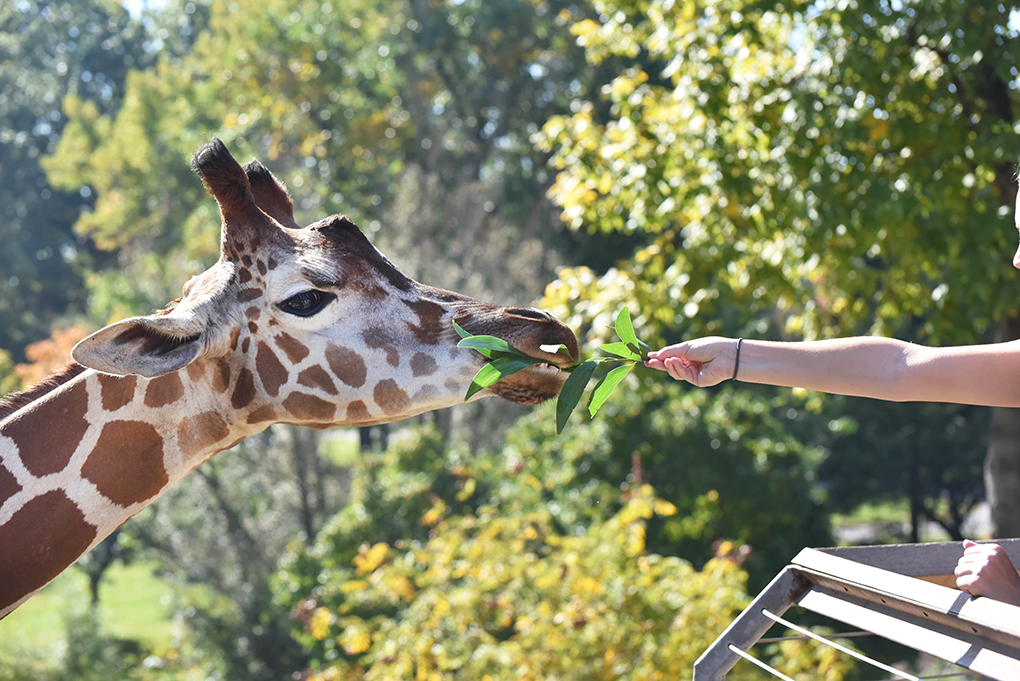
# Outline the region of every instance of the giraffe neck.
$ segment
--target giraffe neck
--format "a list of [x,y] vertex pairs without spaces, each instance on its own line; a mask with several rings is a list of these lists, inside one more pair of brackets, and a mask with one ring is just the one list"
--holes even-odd
[[207,458],[261,429],[229,423],[229,411],[215,400],[226,391],[214,367],[197,366],[154,379],[109,376],[88,370],[0,422],[0,617],[7,614]]

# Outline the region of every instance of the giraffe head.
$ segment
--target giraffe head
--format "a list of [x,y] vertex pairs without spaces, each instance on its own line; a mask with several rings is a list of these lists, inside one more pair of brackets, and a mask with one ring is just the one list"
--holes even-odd
[[[522,404],[533,404],[557,395],[566,377],[557,367],[577,359],[577,340],[569,328],[545,312],[529,308],[495,306],[412,281],[380,254],[347,216],[334,215],[301,229],[293,218],[293,205],[285,187],[256,160],[242,168],[217,138],[196,153],[191,164],[219,205],[222,217],[221,256],[216,264],[184,285],[183,297],[165,311],[112,324],[80,342],[71,353],[78,363],[108,374],[158,377],[185,369],[191,378],[204,377],[223,397],[234,420],[263,427],[273,422],[301,423],[321,427],[371,424],[392,421],[461,402],[472,377],[484,360],[477,352],[458,348],[454,321],[471,333],[499,336],[524,352],[549,363],[511,376],[485,391]],[[554,351],[564,344],[572,359]]]

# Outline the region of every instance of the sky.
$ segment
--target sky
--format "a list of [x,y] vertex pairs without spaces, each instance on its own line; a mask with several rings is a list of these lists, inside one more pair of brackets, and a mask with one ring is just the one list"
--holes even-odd
[[124,0],[122,4],[133,16],[137,17],[146,9],[154,9],[165,5],[167,0]]

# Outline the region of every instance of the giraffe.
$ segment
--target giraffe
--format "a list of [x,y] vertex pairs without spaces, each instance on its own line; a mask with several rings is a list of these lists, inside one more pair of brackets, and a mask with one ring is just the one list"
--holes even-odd
[[[220,140],[214,138],[195,153],[191,164],[219,205],[222,222],[219,262],[184,285],[182,297],[157,313],[116,322],[87,337],[72,349],[74,365],[45,384],[5,403],[8,414],[0,423],[0,617],[6,615],[202,462],[276,422],[324,428],[381,424],[459,403],[483,359],[476,351],[458,348],[453,321],[471,333],[497,336],[545,363],[507,378],[483,392],[522,404],[533,404],[557,395],[567,375],[559,369],[577,359],[577,339],[568,327],[541,310],[492,305],[413,281],[382,256],[346,215],[334,215],[300,229],[286,187],[255,159],[242,168]],[[570,360],[554,349],[565,344]]]

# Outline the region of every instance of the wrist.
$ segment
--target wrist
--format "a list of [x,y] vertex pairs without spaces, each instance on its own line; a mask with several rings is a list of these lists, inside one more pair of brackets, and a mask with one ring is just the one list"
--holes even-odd
[[739,372],[740,365],[741,347],[742,349],[743,338],[738,338],[736,342],[735,355],[734,368],[731,380],[736,380]]

